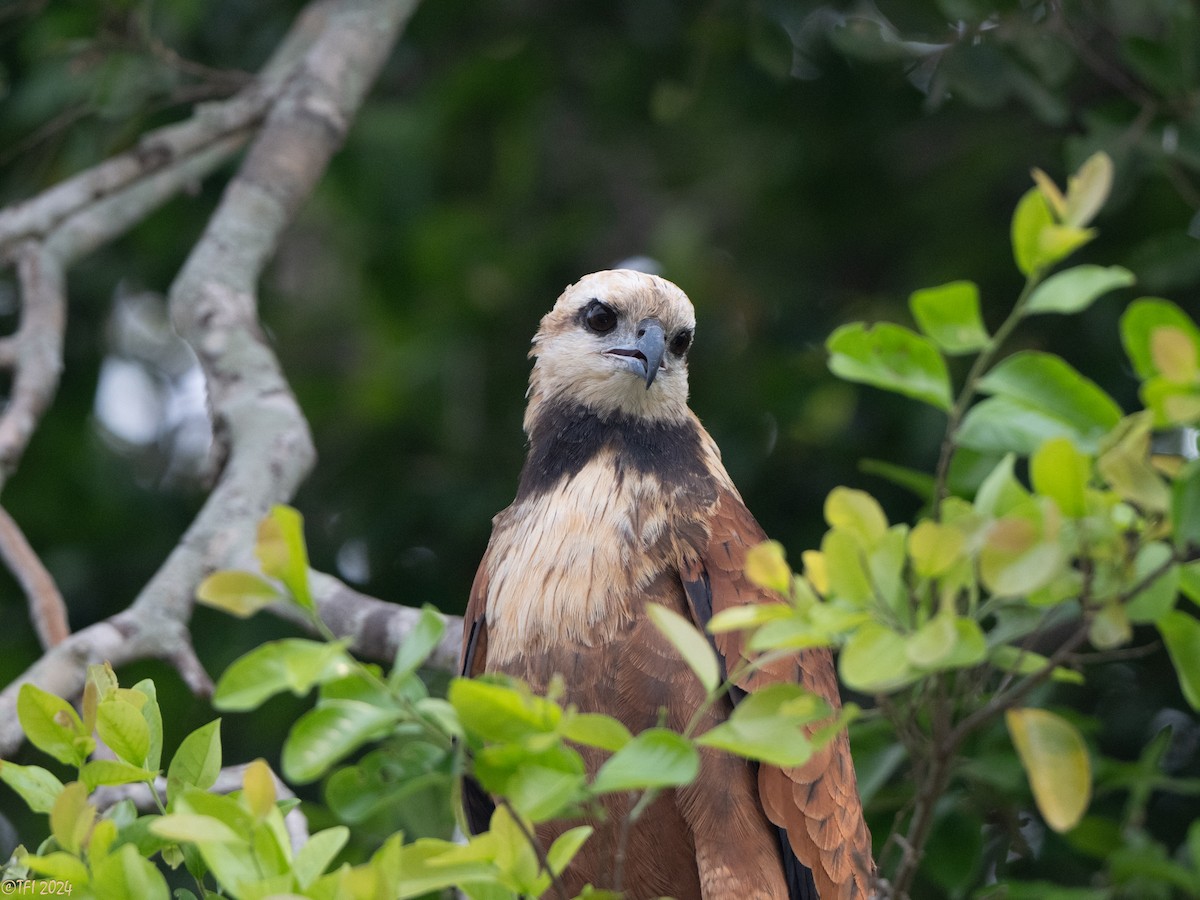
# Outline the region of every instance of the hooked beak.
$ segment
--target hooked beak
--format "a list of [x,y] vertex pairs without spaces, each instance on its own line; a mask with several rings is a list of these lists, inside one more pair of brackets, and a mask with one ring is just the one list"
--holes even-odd
[[613,347],[604,352],[609,355],[621,357],[630,370],[645,381],[647,390],[649,390],[659,372],[665,352],[666,344],[666,335],[661,323],[656,318],[646,318],[639,323],[637,329],[637,338],[633,345],[628,347]]

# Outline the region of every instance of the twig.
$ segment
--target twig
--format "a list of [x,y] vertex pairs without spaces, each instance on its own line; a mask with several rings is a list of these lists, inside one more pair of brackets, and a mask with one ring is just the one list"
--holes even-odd
[[43,649],[47,649],[65,640],[70,633],[65,602],[52,577],[28,542],[18,525],[4,508],[0,506],[0,556],[21,585],[27,599],[31,618]]

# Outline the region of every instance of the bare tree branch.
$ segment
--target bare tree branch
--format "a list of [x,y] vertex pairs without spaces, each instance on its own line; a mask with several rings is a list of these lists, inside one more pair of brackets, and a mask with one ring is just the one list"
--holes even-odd
[[[273,74],[281,83],[264,123],[209,223],[169,291],[171,316],[178,331],[195,351],[205,374],[216,432],[223,437],[226,459],[216,486],[179,543],[127,610],[70,636],[0,692],[0,755],[9,755],[23,740],[14,714],[17,691],[27,680],[66,698],[79,694],[88,663],[109,660],[115,667],[135,659],[162,657],[181,667],[189,684],[201,684],[187,629],[196,586],[210,572],[227,566],[253,542],[255,526],[272,504],[288,501],[315,461],[315,454],[307,423],[258,324],[255,286],[286,225],[319,179],[415,3],[410,0],[317,0],[301,15],[275,60],[306,50],[290,74]],[[64,227],[61,252],[69,256],[96,243],[88,228],[67,228],[71,217],[89,215],[86,187],[77,183],[40,207],[36,199],[6,218],[0,213],[0,239],[38,232],[38,224]],[[139,169],[134,155],[109,169],[101,182],[107,202],[136,195]],[[128,222],[136,221],[136,204],[124,213]]]
[[19,527],[6,510],[0,507],[0,556],[19,582],[26,595],[32,620],[43,648],[47,649],[65,640],[70,634],[65,604],[54,580],[30,545]]

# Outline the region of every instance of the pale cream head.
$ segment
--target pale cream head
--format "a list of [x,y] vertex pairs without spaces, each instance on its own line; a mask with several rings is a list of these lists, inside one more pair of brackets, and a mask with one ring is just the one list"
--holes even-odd
[[[529,355],[536,360],[531,376],[524,430],[528,432],[544,404],[561,400],[578,403],[602,415],[623,414],[652,420],[678,422],[688,417],[687,354],[695,327],[695,313],[689,298],[674,284],[654,275],[623,269],[589,274],[567,288],[541,322]],[[646,367],[654,368],[656,350],[662,360],[652,375]]]

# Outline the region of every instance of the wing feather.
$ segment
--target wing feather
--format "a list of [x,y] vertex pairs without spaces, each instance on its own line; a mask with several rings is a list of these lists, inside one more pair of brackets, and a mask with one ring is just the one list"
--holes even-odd
[[[762,764],[759,770],[759,796],[769,820],[786,831],[789,844],[800,862],[810,869],[821,900],[846,900],[869,897],[874,868],[869,831],[863,818],[847,736],[844,731],[801,766],[786,769]],[[744,574],[746,551],[767,538],[734,489],[722,489],[710,519],[710,539],[700,558],[681,573],[695,620],[703,626],[711,616],[731,607],[752,603],[780,602],[778,598],[752,584]],[[838,684],[830,650],[816,647],[779,660],[737,680],[737,686],[747,692],[773,683],[798,681],[838,709],[840,705]],[[729,672],[753,658],[740,631],[714,635],[713,642]]]

